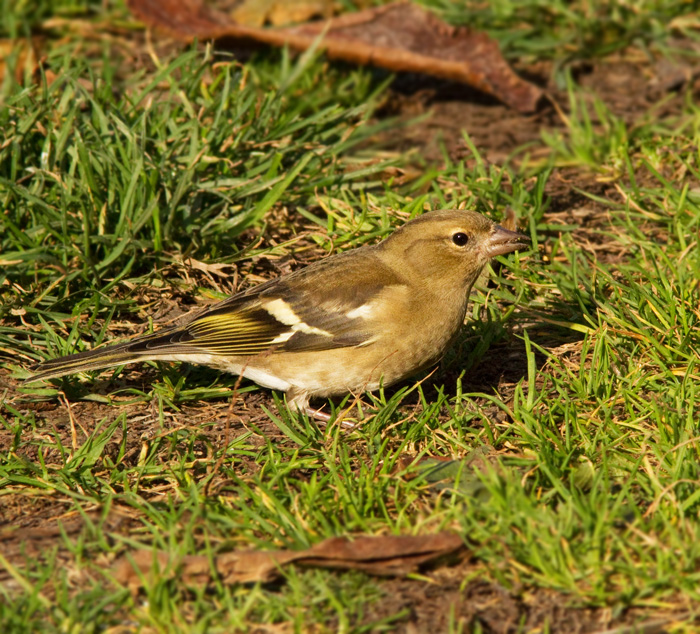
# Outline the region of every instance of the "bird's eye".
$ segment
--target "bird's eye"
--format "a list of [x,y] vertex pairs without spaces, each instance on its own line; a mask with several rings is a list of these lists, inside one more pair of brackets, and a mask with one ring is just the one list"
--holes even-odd
[[454,244],[461,247],[466,245],[468,243],[469,239],[468,235],[462,232],[456,232],[452,237]]

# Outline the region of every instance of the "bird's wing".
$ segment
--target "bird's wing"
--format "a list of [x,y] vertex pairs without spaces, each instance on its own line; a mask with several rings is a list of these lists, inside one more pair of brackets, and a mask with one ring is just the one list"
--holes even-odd
[[322,350],[367,344],[375,335],[370,317],[372,305],[388,287],[402,286],[404,282],[399,276],[370,253],[361,255],[355,252],[352,259],[337,256],[236,295],[214,306],[183,327],[152,335],[140,341],[146,351],[162,353],[202,353],[243,356],[258,354],[270,349],[292,352]]

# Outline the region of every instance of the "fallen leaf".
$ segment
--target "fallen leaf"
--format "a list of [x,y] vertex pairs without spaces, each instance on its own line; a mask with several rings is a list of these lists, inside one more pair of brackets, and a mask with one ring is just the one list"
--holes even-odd
[[14,80],[19,84],[23,84],[25,76],[33,76],[37,69],[40,57],[40,47],[41,41],[37,36],[29,40],[25,39],[0,39],[0,83],[4,82],[8,69],[9,65],[14,72]]
[[305,21],[311,18],[319,16],[330,17],[333,12],[333,0],[244,0],[231,11],[231,15],[235,23],[253,26],[262,26],[268,22],[276,26]]
[[197,270],[224,278],[232,277],[229,273],[225,273],[227,269],[235,269],[234,265],[225,263],[210,264],[191,258],[189,258],[183,262],[185,265]]
[[497,42],[484,33],[447,24],[431,13],[411,3],[400,2],[334,18],[290,27],[266,29],[232,22],[228,16],[204,5],[202,0],[126,0],[133,14],[150,26],[163,29],[184,40],[232,38],[239,44],[259,43],[305,50],[317,44],[329,57],[352,63],[382,67],[393,71],[422,73],[468,84],[499,99],[520,112],[532,112],[543,94],[539,88],[517,76],[501,55]]
[[213,582],[214,575],[227,584],[270,581],[281,576],[281,567],[292,563],[305,567],[361,570],[367,573],[380,576],[400,576],[415,571],[420,566],[464,549],[464,543],[461,537],[453,533],[443,532],[432,535],[416,536],[341,537],[330,538],[306,550],[254,551],[234,552],[218,555],[213,558],[194,555],[174,559],[169,553],[140,550],[124,556],[115,564],[114,576],[119,583],[127,586],[133,591],[157,578],[178,576],[185,583],[195,585],[206,585]]
[[511,231],[518,231],[517,218],[513,209],[508,207],[504,213],[503,219],[500,224],[505,228]]

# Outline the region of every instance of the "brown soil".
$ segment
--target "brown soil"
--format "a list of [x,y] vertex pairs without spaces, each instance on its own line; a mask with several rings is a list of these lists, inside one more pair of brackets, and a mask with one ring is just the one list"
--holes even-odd
[[[507,589],[500,586],[477,560],[427,571],[429,581],[402,579],[381,580],[383,598],[365,615],[368,622],[406,610],[395,631],[410,633],[447,631],[449,618],[471,630],[478,624],[483,632],[503,633],[520,631],[597,632],[613,627],[645,623],[647,632],[661,631],[674,614],[612,613],[610,609],[577,607],[571,597],[533,588]],[[380,115],[410,119],[429,110],[434,114],[421,123],[408,126],[382,141],[393,149],[418,148],[418,153],[426,163],[441,161],[440,143],[444,143],[451,158],[471,160],[460,131],[466,130],[486,160],[500,164],[519,146],[532,142],[532,156],[545,155],[540,141],[543,130],[563,129],[561,114],[548,103],[532,116],[522,116],[500,104],[454,84],[401,76],[385,101]],[[242,395],[231,406],[227,397],[202,405],[188,404],[161,424],[151,407],[73,401],[29,403],[17,390],[17,384],[5,370],[0,370],[0,384],[6,402],[24,412],[33,411],[37,430],[60,436],[65,447],[70,447],[75,433],[79,444],[83,436],[80,427],[88,429],[97,421],[111,421],[124,412],[127,417],[126,456],[121,460],[126,467],[135,465],[143,448],[152,438],[181,428],[201,425],[201,460],[211,460],[207,447],[220,446],[253,425],[263,434],[289,442],[268,419],[261,406],[276,410],[269,392],[262,390]],[[697,77],[698,67],[660,61],[656,63],[632,50],[616,57],[579,66],[576,80],[590,88],[619,117],[632,124],[664,95],[663,114],[680,112],[683,96],[670,92]],[[78,537],[87,519],[76,513],[72,504],[62,494],[46,495],[14,484],[4,492],[0,509],[0,549],[8,562],[21,567],[29,560],[55,552],[61,565],[76,569],[74,557],[65,546],[65,535]],[[596,238],[590,230],[606,223],[606,209],[578,193],[582,189],[611,199],[619,196],[612,182],[598,181],[593,174],[558,168],[548,180],[547,193],[551,200],[547,221],[579,225],[576,238],[602,260],[615,261],[622,255]],[[488,368],[474,368],[465,378],[474,390],[495,388],[506,401],[527,369],[522,349],[502,343],[493,350]],[[132,509],[114,508],[102,528],[110,533],[128,535],[140,524]],[[285,272],[298,261],[259,261],[237,275],[259,279]],[[566,94],[549,85],[550,68],[545,65],[524,70],[549,90],[553,103],[567,104]],[[133,369],[121,375],[119,383],[137,388],[148,383],[158,369]],[[181,296],[168,298],[168,310],[155,317],[170,319],[193,308]],[[14,446],[14,433],[5,427],[0,430],[0,452],[7,456]],[[238,280],[207,277],[199,282],[218,284],[222,290],[234,291]],[[38,464],[36,445],[25,443],[18,453],[23,460]],[[122,440],[120,429],[104,450],[102,461],[114,456]],[[577,354],[576,342],[559,342],[563,355]],[[0,584],[11,590],[17,579],[2,570]],[[96,388],[106,395],[121,385],[109,384]],[[43,455],[45,463],[59,463],[59,455]],[[448,383],[455,370],[448,365],[443,369]],[[101,509],[86,509],[89,518],[98,518]],[[240,466],[248,471],[259,468],[251,461]],[[287,236],[269,235],[266,239],[277,242]],[[307,250],[303,258],[313,259],[314,251]],[[78,588],[82,582],[79,575],[72,581]],[[188,270],[192,277],[203,274]],[[146,307],[153,298],[144,297]],[[408,408],[418,405],[407,401]]]

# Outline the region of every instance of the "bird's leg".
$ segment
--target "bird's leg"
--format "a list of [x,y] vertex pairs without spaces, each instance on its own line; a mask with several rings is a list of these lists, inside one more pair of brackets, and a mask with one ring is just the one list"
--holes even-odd
[[[307,405],[307,408],[303,411],[309,416],[313,418],[323,425],[327,425],[330,421],[330,415],[318,409],[314,409]],[[357,425],[349,421],[342,419],[342,416],[348,412],[346,410],[341,413],[341,418],[336,421],[340,426],[346,429],[355,429]]]
[[328,423],[330,419],[329,415],[319,410],[316,410],[310,407],[309,402],[309,396],[307,392],[299,389],[292,388],[287,391],[287,405],[291,411],[296,410],[324,423]]
[[315,409],[309,406],[308,406],[303,410],[299,410],[304,412],[308,416],[312,418],[325,425],[329,423],[330,419],[330,414],[324,412],[319,409]]
[[[304,413],[311,418],[324,425],[328,424],[331,418],[329,414],[318,409],[312,408],[309,404],[309,396],[307,392],[291,388],[287,393],[287,404],[290,409],[295,409],[300,412]],[[344,421],[340,421],[341,426],[352,429],[355,428],[355,424]]]

